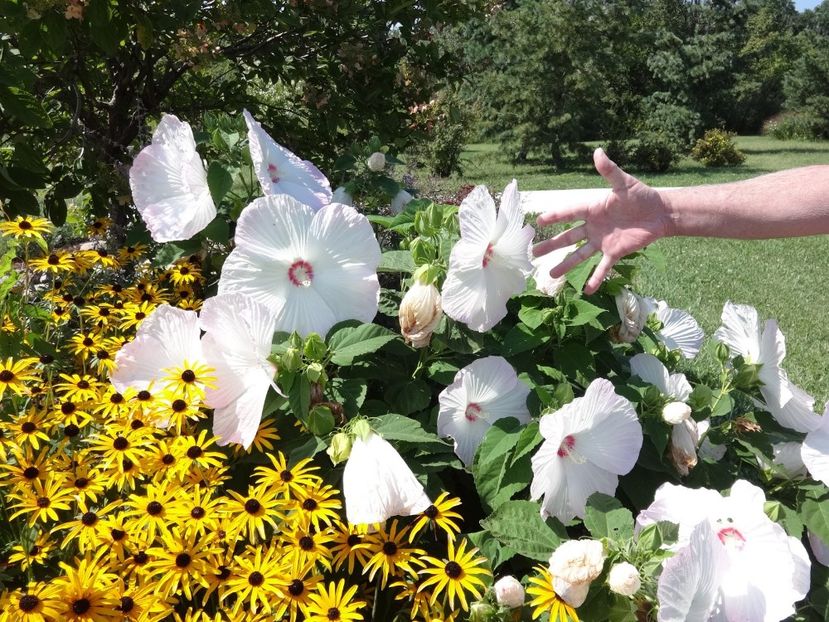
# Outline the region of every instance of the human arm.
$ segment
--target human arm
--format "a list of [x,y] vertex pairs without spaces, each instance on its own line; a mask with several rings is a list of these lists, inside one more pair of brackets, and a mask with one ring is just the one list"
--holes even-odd
[[696,236],[753,239],[810,235],[829,233],[829,164],[786,170],[734,183],[659,190],[650,187],[625,172],[609,159],[601,149],[594,151],[594,162],[598,171],[611,185],[611,191],[601,199],[556,209],[537,217],[539,226],[578,220],[583,223],[536,245],[533,252],[537,256],[583,240],[584,244],[551,271],[552,277],[560,276],[597,252],[603,253],[599,264],[585,286],[585,293],[594,293],[617,260],[663,237],[672,236]]

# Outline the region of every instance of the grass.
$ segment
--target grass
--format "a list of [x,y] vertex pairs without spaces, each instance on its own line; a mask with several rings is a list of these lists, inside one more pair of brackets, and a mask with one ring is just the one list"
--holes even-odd
[[[668,259],[668,269],[662,273],[649,264],[643,264],[636,291],[665,300],[672,306],[686,309],[694,315],[709,336],[718,327],[721,310],[725,300],[749,304],[757,308],[762,318],[777,318],[787,341],[787,355],[784,365],[791,379],[817,398],[816,408],[821,409],[829,395],[829,236],[818,236],[809,238],[751,241],[687,238],[661,239],[656,245]],[[748,156],[742,166],[726,169],[708,169],[689,159],[684,159],[675,170],[664,174],[641,174],[640,178],[654,186],[679,186],[734,181],[787,168],[816,164],[829,164],[829,142],[791,142],[762,137],[739,137],[736,144]],[[513,165],[496,144],[472,144],[464,154],[464,175],[439,182],[440,190],[456,190],[460,184],[486,184],[498,192],[513,178],[517,178],[521,190],[600,187],[606,185],[589,164],[557,174],[550,165],[539,162]],[[703,360],[700,365],[705,369],[710,363]]]

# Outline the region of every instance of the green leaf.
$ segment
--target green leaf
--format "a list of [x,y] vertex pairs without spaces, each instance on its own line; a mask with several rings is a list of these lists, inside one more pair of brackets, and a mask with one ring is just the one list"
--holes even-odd
[[524,352],[534,349],[550,340],[550,335],[541,331],[535,332],[526,325],[519,323],[512,327],[504,337],[502,353],[506,358]]
[[294,382],[288,394],[289,405],[295,417],[307,425],[310,403],[310,383],[305,374],[302,372]]
[[567,306],[569,315],[568,324],[572,326],[579,326],[587,324],[594,325],[601,330],[603,326],[595,320],[606,311],[604,309],[582,299],[577,298],[569,301]]
[[425,409],[429,407],[431,403],[431,392],[428,385],[425,381],[419,379],[412,381],[407,381],[400,383],[393,384],[386,392],[385,399],[393,408],[397,412],[404,415],[408,415]]
[[224,165],[218,161],[210,162],[207,173],[207,180],[211,195],[215,204],[218,206],[224,197],[231,189],[233,185],[233,177]]
[[531,329],[535,330],[540,326],[553,314],[553,310],[548,308],[539,308],[523,304],[518,314],[520,320]]
[[357,357],[377,351],[385,344],[397,338],[398,334],[376,324],[362,324],[357,326],[347,325],[340,328],[335,327],[333,332],[329,334],[328,341],[329,350],[332,354],[331,362],[337,365],[344,366],[351,365]]
[[318,404],[311,409],[308,415],[307,426],[310,432],[317,436],[325,436],[331,432],[335,425],[335,420],[330,408],[322,404]]
[[796,511],[778,501],[767,501],[764,506],[764,510],[767,516],[772,520],[782,525],[783,527],[790,536],[800,539],[803,533],[803,522]]
[[91,39],[102,51],[111,56],[116,53],[120,40],[120,30],[114,22],[109,0],[91,0],[84,13],[84,19],[88,24]]
[[413,273],[416,267],[411,252],[407,250],[391,250],[383,253],[377,269],[380,272],[398,272]]
[[452,383],[459,369],[455,364],[447,361],[435,361],[430,364],[427,372],[429,377],[439,383],[444,385],[448,385]]
[[539,431],[539,420],[533,420],[522,428],[514,449],[509,466],[514,466],[523,458],[531,453],[543,440]]
[[23,124],[43,128],[51,127],[52,123],[41,103],[35,96],[17,87],[0,87],[0,104],[5,114],[15,117]]
[[620,542],[631,539],[633,535],[634,523],[632,513],[619,502],[616,498],[597,492],[588,497],[584,520],[584,525],[595,539],[606,538]]
[[441,440],[436,434],[426,431],[418,420],[397,414],[388,414],[376,418],[371,421],[372,428],[386,440],[418,444],[432,444],[437,443],[448,447],[448,444]]
[[345,415],[350,418],[358,414],[360,408],[364,403],[368,388],[365,380],[357,378],[346,379],[340,378],[333,378],[327,386],[335,400],[342,405]]
[[593,255],[588,259],[570,270],[566,275],[567,282],[571,284],[577,292],[581,292],[594,267],[598,264],[599,260],[598,255]]
[[523,427],[516,418],[509,417],[495,421],[487,431],[475,454],[472,466],[472,474],[478,494],[485,510],[491,511],[510,498],[514,494],[528,485],[531,474],[528,468],[524,478],[512,477],[509,484],[505,483],[505,476],[513,471],[508,469],[513,451]]
[[665,545],[673,544],[677,540],[678,534],[678,525],[667,521],[659,521],[644,528],[639,534],[637,541],[637,549],[650,552],[658,551]]
[[516,552],[503,545],[488,532],[487,530],[467,534],[468,538],[481,554],[485,556],[489,562],[490,567],[494,570],[498,566],[515,556]]
[[530,501],[515,500],[503,503],[488,517],[481,521],[481,525],[493,535],[501,544],[530,559],[547,562],[552,552],[567,535],[562,526],[553,519],[549,519],[546,523],[541,517],[538,504]]
[[824,486],[819,486],[808,491],[800,507],[800,515],[806,527],[813,532],[824,542],[829,543],[829,490]]
[[212,220],[202,232],[202,236],[215,242],[225,245],[229,243],[229,226],[226,220],[222,216],[218,216],[213,220]]

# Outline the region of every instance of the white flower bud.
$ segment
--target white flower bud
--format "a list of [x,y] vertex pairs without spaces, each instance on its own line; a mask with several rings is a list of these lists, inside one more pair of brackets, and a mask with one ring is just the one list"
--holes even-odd
[[557,595],[569,605],[576,608],[580,607],[586,599],[590,586],[590,582],[572,583],[554,576],[553,583],[553,588]]
[[697,445],[699,441],[698,431],[696,421],[689,418],[681,423],[673,426],[672,431],[670,445],[670,458],[676,469],[682,476],[686,476],[693,467],[695,467],[698,461],[697,452]]
[[551,556],[549,562],[549,569],[554,578],[570,583],[589,583],[601,574],[605,557],[604,545],[598,540],[570,540],[560,545]]
[[335,189],[333,193],[331,203],[337,203],[349,206],[353,206],[353,198],[351,194],[347,192],[346,188],[344,186],[340,186]]
[[613,564],[609,572],[608,579],[610,590],[623,596],[632,596],[641,588],[641,581],[640,574],[635,566],[627,562]]
[[620,293],[616,295],[615,300],[621,323],[615,330],[613,335],[618,342],[631,343],[635,342],[646,322],[649,312],[648,305],[637,295],[625,287]]
[[519,581],[511,575],[507,575],[498,580],[493,587],[497,603],[502,606],[510,608],[515,608],[520,607],[524,604],[525,598],[525,592],[523,587]]
[[411,194],[406,191],[401,189],[392,199],[390,206],[392,213],[397,214],[401,213],[405,207],[413,198]]
[[662,418],[668,423],[674,425],[682,423],[690,418],[691,414],[691,410],[690,406],[683,402],[679,401],[674,401],[665,405],[662,411]]
[[417,280],[403,298],[399,310],[399,320],[401,328],[401,333],[406,341],[416,348],[422,348],[428,346],[433,332],[437,326],[442,316],[441,298],[440,293],[433,284],[426,285]]
[[385,167],[386,163],[386,158],[384,153],[380,152],[373,152],[367,160],[367,165],[369,169],[374,172],[378,172],[382,171]]

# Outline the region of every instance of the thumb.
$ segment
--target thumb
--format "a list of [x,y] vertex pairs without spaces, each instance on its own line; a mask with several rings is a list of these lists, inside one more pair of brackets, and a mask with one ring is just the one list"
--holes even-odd
[[602,148],[597,148],[594,152],[593,156],[595,168],[604,179],[611,185],[613,190],[623,190],[630,185],[631,176],[626,173],[614,162],[609,158]]

